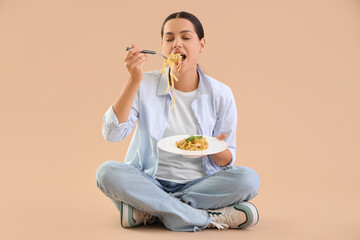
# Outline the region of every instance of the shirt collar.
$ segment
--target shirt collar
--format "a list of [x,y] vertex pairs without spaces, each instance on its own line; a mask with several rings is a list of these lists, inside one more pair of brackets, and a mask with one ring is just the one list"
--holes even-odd
[[[212,92],[212,89],[210,85],[209,81],[207,77],[200,68],[201,67],[197,66],[197,70],[200,78],[198,88],[197,90],[198,94],[207,94]],[[163,95],[170,95],[171,86],[169,86],[169,90],[166,94],[165,92],[167,88],[168,85],[166,75],[165,77],[164,73],[161,73],[157,94],[158,95],[162,96]],[[166,67],[166,74],[168,77],[169,71],[169,67]]]

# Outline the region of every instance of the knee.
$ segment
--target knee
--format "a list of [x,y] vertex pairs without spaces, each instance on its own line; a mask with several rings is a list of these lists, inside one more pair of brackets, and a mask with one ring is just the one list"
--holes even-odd
[[97,170],[96,174],[97,186],[101,189],[112,184],[116,181],[115,178],[120,177],[118,176],[122,174],[118,171],[125,167],[126,164],[116,161],[107,161],[102,164]]
[[258,192],[260,183],[260,178],[256,171],[251,168],[247,167],[240,167],[234,172],[238,173],[236,175],[237,184],[240,188],[242,192],[246,192],[249,194],[249,198],[252,198],[256,196]]

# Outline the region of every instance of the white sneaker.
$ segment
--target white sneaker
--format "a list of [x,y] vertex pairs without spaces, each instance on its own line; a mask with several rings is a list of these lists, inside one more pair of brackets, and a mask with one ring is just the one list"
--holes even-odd
[[[220,209],[212,210],[208,210],[208,214],[213,218],[208,227],[209,228],[216,228],[220,229],[229,228],[235,229],[248,228],[254,226],[258,222],[259,218],[258,212],[255,206],[249,202],[244,202]],[[244,212],[246,217],[244,220]]]
[[157,219],[156,217],[138,210],[123,202],[120,203],[121,209],[121,214],[120,212],[121,218],[121,223],[122,227],[127,228],[129,228],[137,226],[141,224],[147,225],[152,223]]

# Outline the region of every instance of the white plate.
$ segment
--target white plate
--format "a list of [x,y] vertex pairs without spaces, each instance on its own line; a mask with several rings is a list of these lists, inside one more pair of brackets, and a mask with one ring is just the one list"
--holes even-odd
[[174,135],[176,136],[172,136],[165,138],[161,139],[158,143],[158,147],[164,151],[176,154],[182,155],[187,158],[198,158],[204,155],[214,154],[226,150],[228,146],[226,142],[222,140],[218,140],[217,138],[208,136],[202,136],[205,137],[208,143],[208,147],[206,150],[194,151],[184,150],[177,148],[176,143],[176,142],[185,139],[183,138],[187,138],[191,135]]

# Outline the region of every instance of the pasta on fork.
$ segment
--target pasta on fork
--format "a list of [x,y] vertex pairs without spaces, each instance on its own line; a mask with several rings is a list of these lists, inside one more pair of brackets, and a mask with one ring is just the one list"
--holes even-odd
[[167,88],[165,92],[166,94],[169,90],[169,79],[167,75],[166,74],[166,67],[167,65],[170,69],[170,75],[172,87],[173,97],[173,101],[170,109],[171,111],[174,106],[175,100],[174,81],[174,78],[177,82],[178,80],[174,74],[174,70],[175,68],[178,72],[181,68],[181,62],[182,58],[180,54],[171,54],[167,57],[169,58],[164,59],[164,64],[160,72],[160,74],[163,73],[165,73],[164,74],[168,81],[167,80],[168,83]]

